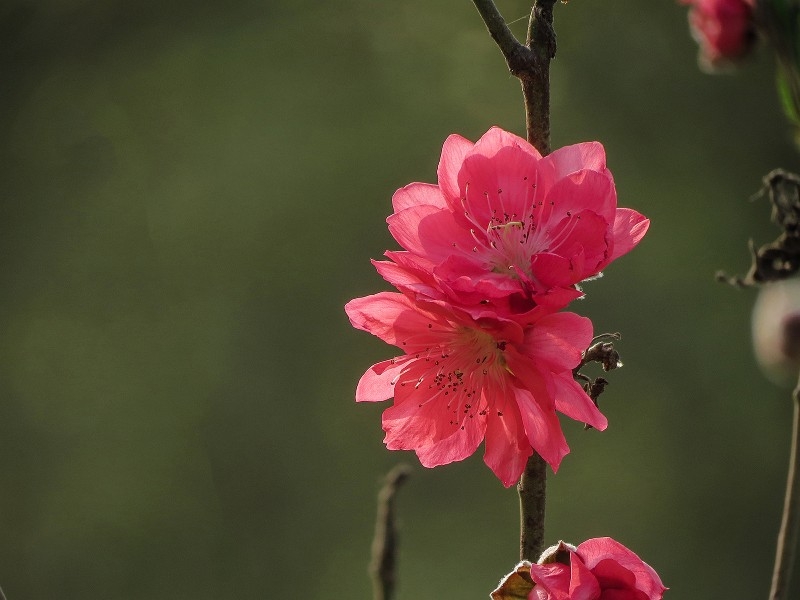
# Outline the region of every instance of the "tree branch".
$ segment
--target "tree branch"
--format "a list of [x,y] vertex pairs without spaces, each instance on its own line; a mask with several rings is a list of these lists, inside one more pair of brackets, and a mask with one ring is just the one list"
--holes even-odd
[[520,42],[516,39],[492,0],[472,0],[476,7],[488,29],[491,36],[507,59],[521,48],[524,48]]
[[534,451],[527,464],[517,488],[520,499],[520,559],[536,562],[544,549],[544,529],[546,498],[546,474],[547,465],[543,459]]
[[527,45],[532,55],[527,69],[520,76],[525,100],[527,137],[529,142],[536,147],[543,156],[550,153],[550,93],[549,66],[556,53],[556,37],[553,25],[553,10],[556,0],[536,0],[533,5],[529,21]]
[[778,537],[770,600],[788,600],[789,587],[797,544],[800,506],[800,479],[797,472],[800,461],[800,379],[793,393],[794,406],[793,413],[793,428],[785,499],[781,526]]
[[536,0],[533,4],[530,14],[526,44],[522,44],[516,39],[492,0],[472,0],[488,29],[504,56],[510,72],[521,81],[525,106],[527,139],[543,156],[550,153],[550,99],[549,66],[556,53],[556,39],[553,27],[553,8],[556,0]]
[[[534,0],[530,14],[526,44],[522,44],[516,39],[492,0],[473,0],[490,34],[504,55],[509,71],[521,81],[525,107],[527,140],[544,156],[550,153],[550,96],[549,67],[556,50],[556,39],[553,27],[553,10],[556,0]],[[536,562],[544,547],[544,526],[546,491],[546,463],[535,451],[529,459],[517,488],[520,498],[520,559]]]

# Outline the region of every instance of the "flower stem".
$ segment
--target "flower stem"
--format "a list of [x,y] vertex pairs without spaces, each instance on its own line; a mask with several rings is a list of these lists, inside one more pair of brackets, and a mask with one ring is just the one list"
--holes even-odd
[[546,495],[546,472],[547,464],[535,451],[528,460],[527,464],[517,488],[520,499],[520,559],[536,562],[544,549],[544,530]]
[[[549,72],[550,62],[556,53],[556,39],[553,27],[553,10],[556,0],[534,0],[529,19],[526,44],[520,43],[512,33],[492,0],[472,0],[491,34],[503,54],[510,72],[521,81],[525,107],[527,140],[544,156],[550,153],[550,89]],[[520,560],[536,561],[544,548],[544,531],[546,488],[546,463],[535,451],[529,459],[517,488],[520,498]]]
[[793,393],[794,406],[793,411],[793,427],[787,483],[781,527],[778,536],[776,555],[770,600],[787,600],[798,535],[798,526],[800,522],[800,478],[797,471],[800,460],[800,379]]

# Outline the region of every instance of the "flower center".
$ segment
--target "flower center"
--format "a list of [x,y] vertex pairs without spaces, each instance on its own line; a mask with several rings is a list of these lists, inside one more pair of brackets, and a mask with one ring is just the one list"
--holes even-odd
[[462,326],[454,329],[438,347],[429,347],[423,352],[413,354],[413,365],[396,378],[395,385],[414,387],[414,394],[419,394],[419,408],[431,402],[437,402],[449,415],[448,422],[452,426],[464,429],[466,423],[477,415],[484,417],[488,415],[502,417],[505,406],[508,377],[511,372],[507,365],[504,354],[507,344],[506,340],[498,339],[489,332],[476,328]]

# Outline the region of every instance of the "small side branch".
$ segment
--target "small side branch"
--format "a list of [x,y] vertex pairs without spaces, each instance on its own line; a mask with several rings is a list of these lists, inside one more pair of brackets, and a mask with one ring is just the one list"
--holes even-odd
[[[600,396],[610,382],[602,377],[592,378],[582,373],[580,369],[593,362],[599,363],[604,371],[607,372],[622,366],[619,353],[615,349],[612,342],[602,340],[608,339],[621,340],[621,334],[617,333],[607,333],[597,336],[592,340],[592,344],[584,353],[580,363],[573,370],[573,377],[583,386],[584,390],[594,403],[598,407]],[[584,428],[589,429],[590,425],[586,424]]]
[[523,46],[515,37],[492,0],[473,0],[473,1],[485,24],[492,38],[496,43],[507,60],[511,56],[520,51]]
[[753,241],[748,242],[752,259],[750,270],[744,278],[738,276],[730,277],[721,271],[716,274],[717,280],[728,283],[739,288],[756,286],[762,283],[787,279],[800,271],[800,176],[780,169],[775,169],[763,178],[763,187],[752,199],[768,197],[772,205],[771,221],[783,230],[773,242],[765,244],[756,249]]
[[770,600],[789,600],[789,587],[797,543],[800,520],[800,481],[797,471],[800,461],[800,379],[793,393],[794,406],[793,413],[793,427],[787,483],[781,527],[779,532]]
[[612,342],[601,341],[607,339],[621,341],[621,334],[617,332],[598,335],[592,340],[592,344],[583,355],[580,363],[573,370],[573,374],[576,378],[580,378],[580,370],[587,365],[593,362],[601,363],[603,370],[607,372],[622,366],[619,354],[615,349]]
[[386,476],[384,484],[378,496],[378,508],[369,571],[373,581],[373,600],[392,600],[396,582],[397,536],[395,505],[395,497],[400,486],[405,482],[409,475],[410,469],[409,465],[401,464],[392,469]]

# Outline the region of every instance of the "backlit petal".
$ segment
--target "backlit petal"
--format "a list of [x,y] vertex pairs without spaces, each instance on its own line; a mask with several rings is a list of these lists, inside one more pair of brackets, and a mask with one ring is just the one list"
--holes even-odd
[[405,366],[406,361],[401,358],[400,360],[393,359],[381,362],[374,365],[367,370],[361,378],[357,386],[356,393],[356,402],[373,402],[386,400],[394,396],[394,389],[393,382]]
[[590,319],[573,313],[563,312],[547,315],[538,320],[526,333],[525,343],[520,348],[538,364],[543,365],[555,372],[562,371],[570,371],[579,364],[582,355],[589,345],[593,334],[593,327]]
[[392,198],[393,209],[395,213],[413,206],[428,205],[434,206],[438,208],[446,208],[446,203],[443,194],[438,186],[432,184],[422,183],[412,183],[397,190]]
[[611,255],[609,260],[614,260],[625,254],[635,247],[641,240],[649,228],[650,220],[634,210],[626,208],[619,208],[616,212],[615,219],[613,225],[613,243]]
[[517,407],[512,405],[505,410],[499,411],[495,406],[487,416],[486,439],[485,446],[484,461],[501,481],[505,487],[509,487],[518,482],[527,462],[533,451],[528,439]]
[[604,559],[612,558],[623,567],[634,574],[636,582],[636,588],[645,593],[648,600],[661,600],[663,594],[666,589],[655,570],[632,551],[612,538],[605,537],[591,539],[584,542],[577,547],[577,552],[591,570]]
[[445,140],[439,164],[437,169],[438,183],[441,190],[447,200],[456,199],[460,197],[461,193],[458,186],[458,175],[465,157],[473,148],[474,144],[461,136],[456,134],[452,134]]
[[557,411],[579,422],[588,424],[601,432],[609,426],[606,418],[579,384],[572,378],[571,374],[555,375],[553,379],[555,398],[555,407]]

